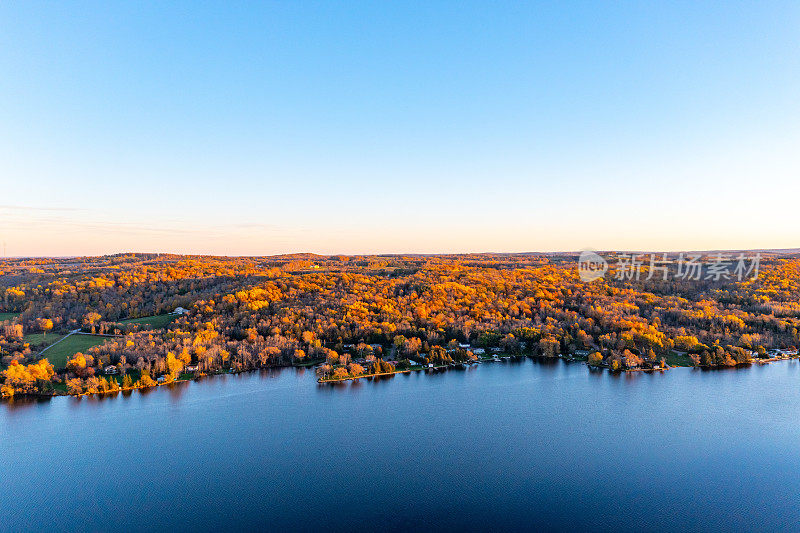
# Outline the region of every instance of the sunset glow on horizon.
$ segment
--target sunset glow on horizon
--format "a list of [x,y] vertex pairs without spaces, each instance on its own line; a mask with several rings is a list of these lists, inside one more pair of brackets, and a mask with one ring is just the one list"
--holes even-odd
[[246,6],[178,4],[36,4],[0,4],[0,97],[4,103],[0,112],[0,237],[7,256],[62,256],[146,252],[228,255],[513,252],[593,249],[662,250],[799,248],[797,194],[800,190],[800,8],[797,3],[546,5],[443,3],[417,5],[274,3]]

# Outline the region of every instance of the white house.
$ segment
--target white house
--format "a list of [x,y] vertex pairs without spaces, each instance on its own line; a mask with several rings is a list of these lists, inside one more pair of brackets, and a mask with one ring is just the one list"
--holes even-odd
[[182,315],[189,312],[188,311],[188,310],[182,307],[176,307],[176,309],[170,314]]

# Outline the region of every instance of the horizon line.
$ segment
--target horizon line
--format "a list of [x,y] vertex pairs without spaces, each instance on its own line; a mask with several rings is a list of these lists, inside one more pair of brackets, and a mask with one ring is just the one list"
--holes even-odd
[[787,254],[800,253],[800,247],[796,248],[743,248],[721,249],[683,249],[661,250],[611,249],[596,249],[586,248],[574,250],[539,251],[505,252],[492,251],[474,252],[440,252],[430,253],[408,252],[366,253],[336,253],[324,254],[308,251],[261,255],[244,254],[236,255],[197,253],[155,252],[133,251],[111,253],[96,255],[35,255],[9,256],[0,258],[2,260],[37,259],[61,259],[98,258],[131,255],[160,255],[184,257],[246,258],[276,258],[288,256],[298,256],[309,255],[327,258],[338,256],[357,257],[388,257],[411,256],[422,257],[495,255],[493,256],[532,255],[558,255],[579,254],[584,251],[591,251],[599,253],[658,254],[693,253],[728,253],[741,252],[785,253]]

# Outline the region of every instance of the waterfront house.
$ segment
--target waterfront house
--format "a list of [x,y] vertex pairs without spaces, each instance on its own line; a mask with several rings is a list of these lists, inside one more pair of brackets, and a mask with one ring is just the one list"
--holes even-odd
[[115,365],[110,365],[105,367],[104,372],[107,375],[114,375],[119,373],[118,369]]

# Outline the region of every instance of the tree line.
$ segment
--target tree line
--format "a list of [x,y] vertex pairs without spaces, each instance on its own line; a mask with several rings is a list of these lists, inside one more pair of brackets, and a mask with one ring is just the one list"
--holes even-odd
[[[317,362],[327,365],[324,375],[371,373],[395,362],[449,364],[475,359],[474,350],[495,348],[511,354],[554,357],[586,353],[590,363],[617,370],[664,365],[666,359],[681,354],[693,365],[710,367],[743,365],[775,348],[789,349],[800,343],[800,257],[765,257],[758,278],[745,280],[618,280],[613,275],[587,284],[579,280],[574,255],[504,255],[355,257],[302,255],[258,258],[232,258],[130,254],[96,258],[4,260],[0,265],[0,310],[17,315],[0,323],[0,359],[5,395],[49,392],[55,383],[72,391],[89,392],[122,384],[126,377],[139,387],[178,378],[181,374],[232,371]],[[25,340],[28,333],[61,333],[76,329],[113,335],[105,343],[73,357],[65,368],[56,368],[51,375],[38,367],[38,347]],[[189,311],[160,330],[122,320],[172,312],[178,306]],[[109,366],[115,366],[118,378],[103,376]]]

